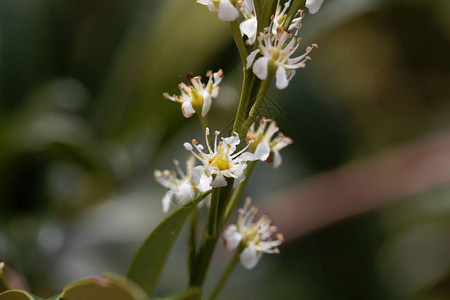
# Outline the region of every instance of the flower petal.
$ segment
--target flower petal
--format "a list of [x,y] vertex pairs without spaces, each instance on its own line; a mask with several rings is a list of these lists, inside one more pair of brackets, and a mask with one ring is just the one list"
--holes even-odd
[[228,226],[226,230],[224,232],[223,236],[226,242],[226,246],[229,251],[231,251],[235,250],[241,241],[242,239],[242,234],[238,232],[237,227],[237,226],[233,224]]
[[203,172],[202,173],[200,179],[200,180],[197,186],[201,193],[207,192],[207,191],[211,190],[211,188],[212,176],[205,175],[207,174]]
[[167,213],[169,211],[171,200],[172,202],[172,194],[169,190],[164,196],[162,200],[162,208],[164,213]]
[[205,92],[203,95],[203,99],[202,112],[202,116],[205,117],[208,113],[210,109],[212,101],[211,95],[209,93]]
[[256,76],[260,79],[263,80],[267,79],[268,73],[268,63],[269,61],[267,57],[261,57],[257,59],[253,66],[253,71]]
[[262,161],[266,161],[267,160],[269,156],[271,151],[270,147],[268,143],[264,141],[261,141],[257,146],[254,154],[256,158]]
[[281,164],[282,162],[282,158],[279,152],[280,151],[274,151],[273,166],[274,168],[278,168]]
[[183,116],[187,118],[190,118],[195,112],[195,111],[190,101],[185,101],[182,105],[181,107]]
[[240,28],[241,34],[242,36],[246,35],[248,39],[252,40],[253,41],[255,40],[257,33],[257,21],[256,17],[252,17],[252,18],[246,20],[242,22],[241,21]]
[[307,0],[305,6],[309,9],[309,13],[312,14],[314,14],[318,12],[323,2],[323,0]]
[[253,247],[249,246],[248,247],[244,249],[242,253],[240,255],[240,261],[243,266],[247,269],[251,269],[255,267],[261,257],[261,253],[256,251]]
[[216,176],[213,180],[211,184],[211,187],[215,188],[219,187],[223,187],[227,185],[227,182],[222,174],[218,173]]
[[218,16],[220,20],[225,21],[233,21],[237,19],[239,15],[239,11],[237,9],[230,1],[231,0],[221,0],[219,4]]
[[247,62],[246,69],[249,69],[252,65],[256,57],[256,55],[261,51],[258,49],[253,51],[247,56],[246,60]]
[[285,89],[288,86],[289,82],[285,68],[281,66],[280,65],[277,69],[276,74],[276,87],[281,90],[281,89]]

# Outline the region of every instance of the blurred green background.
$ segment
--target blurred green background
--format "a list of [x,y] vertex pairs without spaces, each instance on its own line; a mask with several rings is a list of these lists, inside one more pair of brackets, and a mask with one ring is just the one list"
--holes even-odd
[[[162,98],[162,92],[177,93],[177,74],[204,74],[207,70],[223,68],[225,76],[219,98],[215,100],[210,118],[214,129],[225,130],[233,119],[240,90],[241,68],[228,25],[193,0],[95,0],[0,0],[0,254],[14,271],[19,283],[41,297],[51,296],[73,280],[107,271],[124,274],[133,253],[152,228],[164,218],[160,201],[165,191],[153,181],[153,169],[171,168],[173,157],[183,160],[188,156],[181,143],[201,135],[196,120],[182,118],[179,106]],[[450,138],[450,0],[326,0],[318,15],[307,16],[302,30],[304,46],[313,42],[320,44],[306,69],[300,71],[285,91],[271,90],[270,97],[280,107],[279,122],[282,131],[296,141],[283,154],[285,162],[279,170],[261,163],[246,192],[264,207],[268,195],[280,195],[271,206],[286,207],[283,191],[315,181],[318,190],[325,190],[315,178],[332,171],[336,178],[350,161],[357,169],[358,163],[417,142],[424,155],[442,150],[445,163],[445,149],[428,148],[429,137],[438,134]],[[286,218],[290,227],[301,231],[290,233],[280,255],[266,255],[255,270],[248,271],[238,266],[221,299],[450,299],[450,175],[448,179],[423,186],[423,180],[409,182],[415,193],[397,193],[388,205],[381,190],[375,197],[377,204],[348,218],[302,232],[302,218]],[[184,289],[186,284],[185,233],[176,245],[159,286],[158,295],[165,295]],[[216,280],[229,255],[222,248],[217,255],[211,268],[209,285]],[[443,163],[424,171],[424,179],[429,174],[448,174],[450,165]],[[399,167],[406,169],[421,159],[420,154]],[[308,214],[308,208],[298,199],[299,207],[287,208]],[[402,177],[388,180],[394,187]],[[361,174],[369,174],[372,170],[363,168]],[[323,216],[331,213],[325,204]],[[363,204],[368,198],[360,197],[358,201]]]

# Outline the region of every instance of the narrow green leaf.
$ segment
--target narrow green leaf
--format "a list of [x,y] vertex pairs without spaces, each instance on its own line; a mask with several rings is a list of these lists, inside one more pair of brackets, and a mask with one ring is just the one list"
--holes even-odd
[[75,282],[65,287],[61,295],[50,299],[79,300],[81,299],[90,300],[106,299],[111,300],[148,300],[146,293],[133,283],[115,275],[106,275],[102,277],[92,277]]
[[0,294],[0,300],[43,300],[24,291],[20,290],[9,290]]
[[153,293],[155,288],[160,274],[166,261],[171,248],[185,221],[192,211],[201,200],[211,192],[207,192],[194,199],[189,206],[182,207],[169,216],[154,229],[137,251],[130,265],[127,277],[136,283],[146,291],[150,297]]

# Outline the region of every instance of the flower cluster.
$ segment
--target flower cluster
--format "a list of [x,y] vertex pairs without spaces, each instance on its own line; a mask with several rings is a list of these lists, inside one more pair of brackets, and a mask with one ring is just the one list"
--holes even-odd
[[[293,142],[281,133],[275,121],[253,114],[261,103],[262,95],[267,91],[273,78],[278,89],[286,88],[298,69],[304,68],[311,52],[317,45],[312,43],[303,54],[296,54],[301,42],[299,34],[306,13],[298,7],[299,2],[294,3],[295,11],[292,11],[292,0],[285,1],[284,6],[278,1],[276,8],[271,5],[256,6],[254,0],[197,0],[197,3],[207,6],[210,11],[217,12],[219,19],[230,22],[240,20],[238,32],[233,32],[239,36],[239,30],[247,45],[254,45],[253,51],[249,55],[241,41],[239,52],[246,61],[246,69],[251,70],[255,76],[245,77],[251,79],[250,83],[244,80],[243,87],[248,88],[242,95],[258,95],[248,113],[246,109],[250,99],[241,99],[237,117],[244,117],[242,126],[235,125],[236,132],[227,137],[220,137],[220,132],[215,131],[213,138],[210,133],[207,116],[212,104],[212,99],[218,97],[219,85],[223,78],[223,70],[207,72],[208,82],[203,84],[200,76],[188,75],[188,83],[179,83],[180,95],[163,94],[164,98],[180,103],[183,116],[188,118],[195,114],[199,116],[204,131],[205,147],[195,139],[184,144],[184,148],[192,154],[186,164],[186,172],[181,169],[179,162],[175,160],[175,171],[155,171],[155,179],[168,190],[162,200],[163,211],[167,212],[172,202],[178,205],[185,205],[204,194],[212,191],[212,195],[202,201],[211,202],[200,251],[196,254],[196,217],[191,218],[191,248],[195,251],[190,258],[194,260],[193,268],[200,267],[204,268],[207,264],[194,262],[210,250],[203,247],[210,247],[222,233],[223,241],[228,249],[237,253],[230,266],[234,266],[238,259],[246,269],[254,268],[264,253],[279,253],[278,247],[283,242],[283,238],[266,214],[257,219],[258,209],[251,205],[251,199],[247,197],[244,207],[238,210],[239,216],[236,224],[232,224],[223,229],[238,204],[246,183],[245,178],[252,170],[257,160],[272,163],[275,169],[282,164],[281,150]],[[306,6],[311,14],[316,13],[324,0],[306,0]],[[270,24],[265,28],[258,27],[259,18],[270,14],[270,18],[259,24]],[[251,84],[258,79],[266,82],[263,84]],[[276,11],[264,11],[268,6]],[[235,186],[222,189],[233,182]],[[200,274],[204,274],[206,269],[202,269]],[[235,31],[237,22],[232,26]],[[261,120],[250,125],[255,120]],[[233,190],[239,184],[239,188]]]
[[255,158],[261,161],[273,162],[274,168],[278,168],[282,162],[282,158],[279,151],[292,143],[292,139],[289,138],[280,133],[275,121],[264,118],[263,117],[258,126],[255,130],[255,123],[251,126],[247,134],[247,140],[251,140],[254,141],[250,148],[254,148],[254,154]]
[[180,96],[174,95],[170,96],[167,92],[163,94],[164,98],[180,103],[183,116],[189,118],[195,113],[201,112],[201,116],[205,117],[211,108],[212,98],[217,98],[219,91],[219,85],[223,77],[223,72],[221,69],[217,72],[213,73],[212,71],[208,71],[206,75],[209,79],[206,85],[202,83],[200,75],[193,77],[188,74],[188,85],[180,81],[179,87],[181,94]]
[[270,219],[265,215],[254,221],[258,211],[256,207],[251,206],[251,199],[247,198],[244,207],[238,211],[240,213],[236,224],[229,225],[225,230],[223,236],[223,240],[228,250],[232,251],[237,249],[239,245],[241,245],[240,262],[245,268],[250,269],[255,267],[262,255],[262,253],[279,253],[278,246],[282,243],[283,239],[282,234],[278,233],[275,240],[271,239],[272,234],[276,232],[277,228],[273,226]]

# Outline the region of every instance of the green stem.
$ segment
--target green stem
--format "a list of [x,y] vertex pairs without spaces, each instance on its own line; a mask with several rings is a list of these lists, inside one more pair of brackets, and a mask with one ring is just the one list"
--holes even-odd
[[196,286],[201,287],[205,279],[207,271],[214,252],[215,246],[219,236],[214,237],[208,237],[204,240],[204,244],[202,245],[202,249],[197,257],[196,262],[195,273],[194,273],[190,283],[191,286]]
[[197,229],[198,217],[198,213],[197,209],[194,209],[191,214],[190,217],[190,233],[188,245],[189,254],[188,255],[189,270],[190,274],[190,279],[191,277],[192,279],[195,266],[196,253],[197,243]]
[[244,181],[240,183],[233,193],[224,213],[221,224],[222,228],[227,222],[238,205],[246,186],[250,176],[253,170],[257,163],[257,161],[247,162],[247,167],[245,171],[245,177]]
[[244,247],[240,246],[239,247],[236,251],[231,260],[224,271],[221,278],[214,289],[212,293],[208,299],[210,300],[214,300],[219,294],[221,292],[227,281],[234,269],[236,265],[239,261],[241,252],[242,252],[243,248]]
[[233,127],[233,132],[238,132],[238,133],[242,132],[242,128],[243,124],[247,117],[247,111],[252,92],[251,88],[255,79],[253,75],[251,70],[243,70],[243,82],[240,100],[236,116]]
[[254,0],[253,2],[255,6],[255,13],[258,20],[261,18],[262,9],[263,3],[262,5],[263,0]]
[[235,21],[231,22],[232,31],[234,40],[238,50],[243,66],[247,65],[246,64],[246,59],[248,55],[246,47],[239,27],[239,22],[237,18]]
[[222,188],[220,194],[219,202],[218,215],[218,225],[217,223],[218,232],[220,233],[222,229],[220,221],[224,213],[226,206],[228,203],[230,199],[230,195],[233,190],[234,180],[233,178],[226,178],[227,184],[227,186]]
[[246,132],[249,128],[256,120],[258,116],[258,110],[263,103],[264,98],[268,91],[275,75],[275,71],[276,71],[275,67],[273,66],[269,63],[268,69],[268,74],[266,80],[262,81],[257,94],[255,102],[252,107],[249,113],[249,116],[245,122],[244,122],[242,130]]
[[216,236],[218,227],[218,214],[219,210],[220,192],[220,188],[214,188],[212,192],[210,209],[209,210],[207,222],[206,227],[207,225],[207,237],[212,237]]
[[262,12],[261,17],[258,21],[258,32],[262,32],[264,28],[268,27],[271,21],[271,16],[275,14],[276,7],[278,2],[277,0],[266,0],[264,4]]

